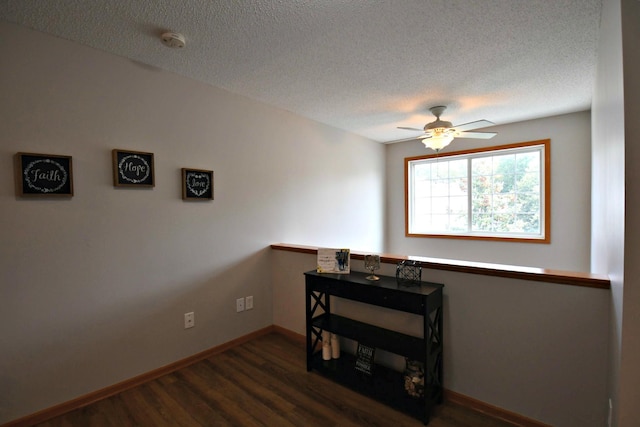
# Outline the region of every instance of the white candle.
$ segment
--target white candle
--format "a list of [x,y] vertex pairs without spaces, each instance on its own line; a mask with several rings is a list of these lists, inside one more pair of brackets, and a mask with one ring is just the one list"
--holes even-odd
[[332,358],[337,360],[340,356],[340,342],[338,336],[334,334],[331,334],[331,350]]
[[322,348],[322,356],[325,361],[331,360],[332,354],[331,346],[328,344],[324,344]]

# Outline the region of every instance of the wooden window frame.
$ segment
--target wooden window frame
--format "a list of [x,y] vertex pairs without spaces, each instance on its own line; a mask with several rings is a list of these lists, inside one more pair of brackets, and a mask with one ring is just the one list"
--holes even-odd
[[[465,150],[419,156],[408,157],[404,159],[405,207],[405,237],[437,238],[471,240],[478,240],[533,243],[548,244],[551,242],[551,154],[550,139],[539,140]],[[544,146],[544,209],[541,211],[544,216],[544,235],[542,238],[495,236],[486,236],[462,234],[414,233],[409,233],[409,166],[411,161],[475,154],[503,150],[531,147],[534,146]]]

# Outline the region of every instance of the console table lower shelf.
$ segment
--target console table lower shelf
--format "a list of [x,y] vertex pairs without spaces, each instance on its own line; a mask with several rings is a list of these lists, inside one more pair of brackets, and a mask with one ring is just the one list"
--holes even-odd
[[[410,397],[404,390],[404,378],[403,374],[380,365],[375,365],[375,375],[367,376],[355,370],[356,356],[343,352],[339,359],[324,361],[320,351],[312,357],[312,367],[315,372],[335,382],[376,400],[420,420],[425,420],[427,416],[422,399]],[[440,393],[439,389],[425,387],[424,393],[435,397]]]

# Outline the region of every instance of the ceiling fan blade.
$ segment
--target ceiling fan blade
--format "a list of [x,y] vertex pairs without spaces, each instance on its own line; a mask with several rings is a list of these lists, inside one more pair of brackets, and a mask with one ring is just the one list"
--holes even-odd
[[464,131],[477,129],[494,125],[494,123],[487,120],[478,120],[480,121],[476,121],[463,124],[454,126],[457,132],[458,131]]
[[423,129],[414,128],[410,127],[396,127],[399,129],[414,131],[418,131],[423,132]]
[[484,139],[489,139],[497,135],[497,133],[493,132],[456,132],[455,137],[458,138],[463,138]]

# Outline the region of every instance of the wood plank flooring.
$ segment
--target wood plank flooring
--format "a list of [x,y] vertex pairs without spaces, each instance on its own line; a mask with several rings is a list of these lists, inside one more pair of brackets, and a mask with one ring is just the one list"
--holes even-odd
[[[306,372],[304,347],[281,334],[274,333],[263,336],[180,370],[103,400],[37,425],[39,427],[62,427],[73,426],[116,427],[139,426],[147,427],[178,426],[284,426],[423,426],[421,422],[332,382],[314,373]],[[450,403],[437,406],[429,427],[504,427],[512,425]]]

